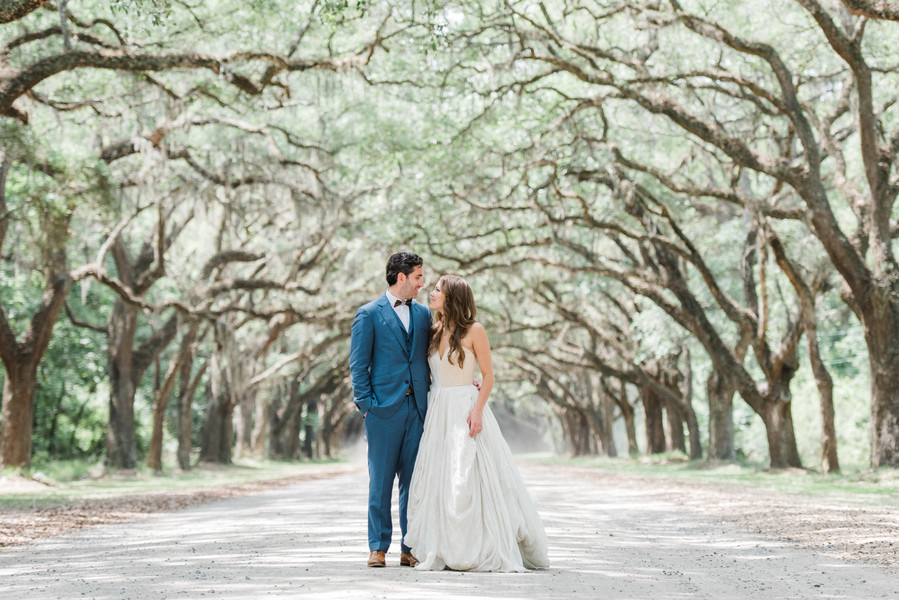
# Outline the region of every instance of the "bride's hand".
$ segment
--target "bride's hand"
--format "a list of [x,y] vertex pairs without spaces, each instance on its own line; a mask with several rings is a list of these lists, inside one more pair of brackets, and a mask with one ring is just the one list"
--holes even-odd
[[470,413],[467,420],[469,427],[469,436],[474,437],[481,432],[482,428],[482,415],[481,411],[474,410]]

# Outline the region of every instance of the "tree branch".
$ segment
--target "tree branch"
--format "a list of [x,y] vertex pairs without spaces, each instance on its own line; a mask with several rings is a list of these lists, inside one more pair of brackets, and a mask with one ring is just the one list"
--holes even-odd
[[10,23],[21,19],[36,10],[48,4],[48,0],[2,0],[0,3],[0,24]]
[[874,19],[895,21],[899,21],[899,8],[895,1],[891,2],[887,0],[841,0],[843,4],[847,7],[852,14]]
[[367,46],[357,54],[344,58],[323,57],[318,59],[292,60],[274,53],[258,52],[241,52],[221,57],[199,54],[147,54],[114,49],[80,50],[54,55],[41,59],[20,71],[15,71],[9,76],[0,78],[0,113],[27,122],[27,116],[12,105],[15,101],[41,82],[61,72],[85,68],[92,68],[139,72],[184,69],[207,69],[219,75],[241,90],[253,95],[259,95],[270,82],[271,75],[257,83],[227,69],[239,63],[254,62],[268,63],[278,71],[303,71],[317,69],[337,71],[363,66],[369,59],[373,46]]

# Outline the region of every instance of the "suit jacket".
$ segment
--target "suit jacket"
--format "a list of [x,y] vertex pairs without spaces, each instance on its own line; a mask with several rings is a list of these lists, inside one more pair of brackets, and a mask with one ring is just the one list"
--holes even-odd
[[429,369],[427,360],[428,340],[432,317],[428,308],[414,301],[410,306],[410,324],[411,330],[408,334],[386,296],[381,297],[357,309],[352,327],[350,357],[350,367],[354,401],[360,412],[364,415],[369,411],[381,418],[389,418],[400,408],[410,386],[414,393],[414,401],[420,416],[424,419],[427,408],[427,396],[430,385]]

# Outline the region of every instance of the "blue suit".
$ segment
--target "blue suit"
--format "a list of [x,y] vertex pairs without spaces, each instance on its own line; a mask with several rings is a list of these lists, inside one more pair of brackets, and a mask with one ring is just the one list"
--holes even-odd
[[[430,378],[427,360],[428,340],[431,323],[430,310],[414,301],[410,306],[410,325],[408,333],[385,295],[357,310],[352,327],[350,363],[354,402],[365,418],[365,428],[368,445],[369,488],[368,533],[370,550],[388,551],[392,536],[391,501],[394,479],[399,478],[399,507],[401,532],[406,533],[408,492],[425,418]],[[411,552],[403,542],[401,548],[403,552]]]

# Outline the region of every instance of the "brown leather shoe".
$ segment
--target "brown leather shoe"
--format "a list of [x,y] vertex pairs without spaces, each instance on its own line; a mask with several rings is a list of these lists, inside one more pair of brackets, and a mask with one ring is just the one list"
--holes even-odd
[[403,566],[415,567],[419,562],[411,553],[401,553],[400,560],[400,565]]
[[386,557],[384,551],[377,550],[371,552],[370,556],[367,563],[368,567],[386,567]]

